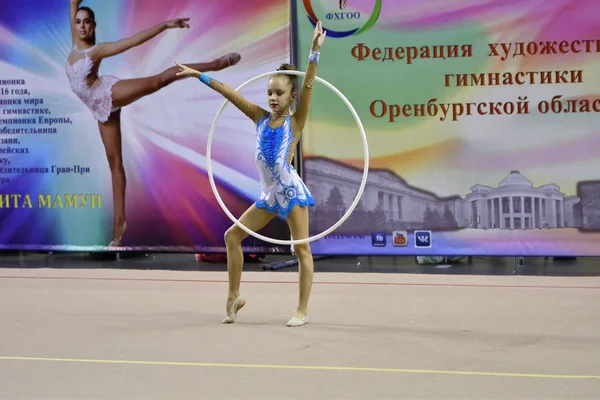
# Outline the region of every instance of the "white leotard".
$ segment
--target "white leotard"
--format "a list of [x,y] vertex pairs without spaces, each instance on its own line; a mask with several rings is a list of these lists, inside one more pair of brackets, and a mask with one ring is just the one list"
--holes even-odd
[[120,108],[112,106],[112,86],[120,79],[113,76],[99,76],[97,80],[90,86],[87,82],[87,77],[91,72],[94,65],[93,61],[89,58],[88,54],[95,46],[83,51],[74,46],[73,52],[83,55],[71,64],[67,61],[65,67],[70,86],[75,95],[86,105],[96,119],[101,122],[106,122],[112,112],[116,111]]

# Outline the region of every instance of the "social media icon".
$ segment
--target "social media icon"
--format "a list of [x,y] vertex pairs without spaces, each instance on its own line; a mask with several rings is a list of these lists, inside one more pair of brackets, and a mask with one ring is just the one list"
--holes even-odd
[[387,243],[386,233],[384,232],[373,232],[372,235],[372,246],[375,247],[385,247]]
[[392,242],[393,246],[400,247],[404,247],[408,245],[408,235],[406,231],[394,231],[392,235]]
[[422,248],[431,248],[432,246],[432,235],[431,231],[415,231],[414,234],[414,243],[415,247]]

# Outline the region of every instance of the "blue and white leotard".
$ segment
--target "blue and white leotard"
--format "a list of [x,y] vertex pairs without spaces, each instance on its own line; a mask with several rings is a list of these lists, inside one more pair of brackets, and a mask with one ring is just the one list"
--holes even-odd
[[305,206],[315,206],[314,200],[309,190],[291,164],[291,156],[295,147],[297,137],[292,126],[292,118],[288,115],[282,125],[274,129],[269,126],[272,114],[268,113],[257,122],[257,134],[255,158],[259,173],[261,186],[261,194],[255,203],[257,207],[265,209],[271,212],[277,212],[283,216],[287,216],[294,205]]

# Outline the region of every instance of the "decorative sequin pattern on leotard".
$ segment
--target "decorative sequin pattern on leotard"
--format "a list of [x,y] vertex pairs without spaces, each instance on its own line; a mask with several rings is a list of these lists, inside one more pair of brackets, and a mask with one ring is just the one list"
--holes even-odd
[[261,188],[261,193],[256,202],[256,206],[272,212],[276,212],[283,216],[287,216],[295,205],[304,206],[314,206],[315,202],[310,192],[290,162],[290,152],[294,150],[295,138],[289,114],[282,125],[276,128],[269,127],[272,113],[268,113],[257,122],[257,134],[255,158],[259,173]]
[[91,72],[94,65],[88,54],[95,46],[85,50],[78,50],[75,46],[72,50],[76,53],[83,53],[83,57],[73,62],[72,66],[68,60],[65,67],[70,86],[75,95],[86,105],[96,120],[104,123],[107,121],[111,113],[117,111],[119,108],[113,106],[112,99],[112,87],[119,79],[116,77],[108,75],[98,77],[96,81],[90,86],[87,82],[87,77]]

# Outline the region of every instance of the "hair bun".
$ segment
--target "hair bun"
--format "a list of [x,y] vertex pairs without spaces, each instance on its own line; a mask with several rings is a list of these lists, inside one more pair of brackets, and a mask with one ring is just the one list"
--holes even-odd
[[280,65],[280,66],[277,70],[281,71],[290,70],[296,70],[296,68],[290,64],[286,63],[284,63]]

